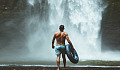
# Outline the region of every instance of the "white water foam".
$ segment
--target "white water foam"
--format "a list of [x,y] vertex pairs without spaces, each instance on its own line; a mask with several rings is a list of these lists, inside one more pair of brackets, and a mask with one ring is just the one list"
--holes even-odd
[[[102,13],[106,7],[102,5],[102,0],[63,0],[45,0],[47,1],[40,0],[37,2],[34,1],[36,0],[28,0],[28,2],[31,6],[35,6],[34,9],[35,7],[34,11],[39,11],[37,10],[35,5],[39,3],[41,7],[37,6],[38,7],[39,7],[41,11],[39,13],[35,13],[35,14],[31,12],[32,16],[25,20],[29,25],[29,27],[27,24],[27,30],[29,35],[28,38],[27,45],[29,49],[31,52],[29,57],[33,59],[48,60],[55,60],[56,58],[55,53],[54,55],[54,50],[51,49],[51,42],[54,32],[58,31],[60,29],[58,29],[60,24],[64,24],[65,26],[65,33],[66,31],[69,35],[70,39],[72,42],[80,57],[80,61],[81,59],[84,60],[120,60],[120,56],[117,54],[113,52],[107,53],[102,53],[101,50],[101,41],[100,32],[99,34],[101,27]],[[35,23],[36,27],[36,29],[35,31],[31,31],[32,27]],[[112,55],[109,54],[113,53],[112,54]],[[115,57],[117,58],[112,58]],[[49,18],[46,18],[47,17]],[[45,22],[46,21],[48,22]]]

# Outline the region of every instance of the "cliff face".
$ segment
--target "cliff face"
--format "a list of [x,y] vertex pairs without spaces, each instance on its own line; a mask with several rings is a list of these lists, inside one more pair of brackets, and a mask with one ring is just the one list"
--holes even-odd
[[104,49],[119,50],[120,50],[120,0],[112,0],[108,1],[108,6],[105,10],[103,14],[102,25],[101,24],[102,38],[102,47],[103,51]]
[[26,8],[26,4],[27,0],[0,0],[0,14],[9,14],[19,12],[25,9]]
[[[0,0],[0,50],[4,49],[5,48],[11,48],[15,49],[16,48],[12,46],[15,45],[13,46],[17,46],[15,47],[20,49],[19,50],[24,48],[25,50],[24,43],[26,41],[25,38],[25,34],[24,30],[25,31],[24,27],[25,25],[21,22],[24,20],[24,16],[26,15],[20,14],[26,9],[27,3],[26,4],[27,0]],[[11,49],[7,50],[8,51]]]
[[[103,13],[103,18],[101,23],[101,27],[102,41],[102,50],[107,49],[117,50],[119,49],[120,51],[120,36],[119,38],[120,34],[120,0],[104,0],[107,5],[108,2],[108,6]],[[0,0],[0,28],[1,26],[0,30],[2,27],[2,26],[5,22],[11,20],[9,19],[13,19],[17,21],[15,23],[19,25],[20,22],[19,21],[23,19],[24,19],[24,17],[25,15],[18,14],[21,13],[26,9],[28,4],[27,5],[27,0]],[[20,20],[16,20],[16,18],[18,19]],[[14,28],[16,27],[11,27]]]

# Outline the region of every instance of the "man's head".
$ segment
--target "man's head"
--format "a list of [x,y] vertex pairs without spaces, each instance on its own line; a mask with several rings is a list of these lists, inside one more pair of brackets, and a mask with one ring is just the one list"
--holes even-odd
[[64,25],[60,25],[59,27],[60,31],[63,31],[64,29]]

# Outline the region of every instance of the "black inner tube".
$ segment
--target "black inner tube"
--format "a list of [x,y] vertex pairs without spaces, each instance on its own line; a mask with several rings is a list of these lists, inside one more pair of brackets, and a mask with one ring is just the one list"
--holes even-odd
[[71,62],[75,64],[78,63],[79,59],[78,55],[75,49],[72,50],[72,48],[69,43],[67,46],[66,44],[66,52],[68,57]]

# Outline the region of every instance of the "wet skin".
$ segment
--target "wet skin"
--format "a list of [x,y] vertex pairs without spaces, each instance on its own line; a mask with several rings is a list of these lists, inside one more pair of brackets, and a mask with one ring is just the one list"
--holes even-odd
[[55,45],[65,45],[65,39],[67,39],[68,43],[72,46],[73,46],[70,40],[69,39],[68,34],[62,31],[54,33],[53,39],[52,42],[52,48],[54,49],[55,48],[54,45],[54,41],[56,38],[57,44]]
[[[65,45],[65,40],[69,41],[68,42],[72,47],[73,49],[73,46],[68,36],[68,34],[62,31],[54,33],[53,39],[52,42],[52,46],[53,50],[55,47],[54,46],[54,42],[56,38],[57,44],[55,45]],[[62,54],[63,62],[64,66],[64,70],[66,66],[66,59],[65,55]],[[60,59],[60,55],[57,55],[57,66],[58,66],[57,70],[59,70]]]

